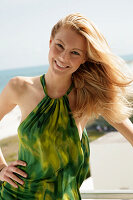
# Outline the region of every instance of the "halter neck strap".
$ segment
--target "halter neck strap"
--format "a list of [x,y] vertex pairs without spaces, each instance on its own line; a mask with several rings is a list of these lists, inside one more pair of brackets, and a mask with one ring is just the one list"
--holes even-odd
[[[46,86],[45,75],[44,73],[41,77],[41,81],[45,95],[47,95],[48,97]],[[73,81],[65,94],[66,95],[68,95],[72,90],[74,86],[74,85]],[[64,95],[63,94],[63,96],[64,96]]]

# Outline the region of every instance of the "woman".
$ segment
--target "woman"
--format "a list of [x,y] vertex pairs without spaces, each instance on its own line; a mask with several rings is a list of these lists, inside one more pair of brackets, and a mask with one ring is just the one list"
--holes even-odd
[[85,178],[90,177],[89,168],[89,143],[87,134],[85,128],[87,121],[101,115],[128,139],[128,141],[133,145],[133,126],[128,118],[132,112],[131,104],[126,98],[130,91],[128,87],[131,82],[122,72],[119,68],[124,65],[124,61],[112,54],[105,39],[92,22],[78,13],[71,14],[60,20],[52,29],[49,45],[49,68],[47,73],[36,77],[15,77],[11,79],[2,92],[0,96],[0,119],[17,105],[19,105],[22,115],[21,122],[18,129],[19,145],[18,161],[12,162],[9,166],[1,155],[0,178],[3,182],[1,189],[1,199],[8,200],[19,199],[34,199],[38,200],[49,199],[68,200],[66,199],[76,200],[81,199],[79,188]]

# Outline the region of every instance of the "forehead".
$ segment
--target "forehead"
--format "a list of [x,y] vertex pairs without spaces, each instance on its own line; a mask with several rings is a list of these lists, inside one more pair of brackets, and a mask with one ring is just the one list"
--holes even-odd
[[65,27],[61,27],[63,28],[60,28],[58,32],[56,34],[54,38],[56,40],[61,40],[65,45],[69,45],[72,48],[79,48],[83,50],[87,49],[86,48],[86,39],[81,35],[75,31],[70,28]]

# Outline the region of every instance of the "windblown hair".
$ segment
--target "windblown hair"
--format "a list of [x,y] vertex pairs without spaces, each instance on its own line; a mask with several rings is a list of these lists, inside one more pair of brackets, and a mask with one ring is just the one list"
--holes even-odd
[[51,32],[51,36],[53,39],[61,27],[66,27],[70,28],[78,33],[84,37],[85,37],[87,44],[87,49],[86,62],[83,64],[81,64],[77,71],[73,73],[73,80],[75,88],[76,99],[76,103],[75,110],[73,110],[73,115],[76,117],[80,117],[85,112],[90,119],[96,118],[100,115],[113,122],[119,123],[126,118],[131,116],[133,110],[132,105],[128,98],[132,95],[132,91],[131,82],[132,84],[131,72],[127,73],[128,67],[123,59],[117,56],[112,53],[108,44],[104,37],[100,32],[94,23],[87,18],[83,16],[80,13],[70,14],[56,23]]

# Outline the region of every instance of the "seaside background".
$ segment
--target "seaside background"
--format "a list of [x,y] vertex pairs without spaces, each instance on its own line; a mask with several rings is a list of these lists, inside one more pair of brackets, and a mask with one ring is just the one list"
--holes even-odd
[[[28,67],[12,69],[0,70],[0,94],[7,83],[12,77],[19,76],[37,76],[47,72],[48,68],[48,65],[43,65],[45,66]],[[0,140],[7,137],[18,134],[17,133],[17,129],[19,125],[21,118],[21,114],[20,110],[18,106],[16,106],[11,112],[4,116],[4,117],[0,122]],[[133,55],[127,55],[123,56],[123,58],[127,63],[132,72],[133,70]]]
[[[11,78],[15,76],[37,76],[47,72],[48,66],[48,61],[49,39],[51,30],[54,24],[61,18],[70,13],[76,12],[80,12],[93,21],[103,34],[112,50],[115,54],[123,58],[127,63],[133,72],[133,38],[132,40],[133,32],[133,11],[132,13],[133,4],[132,0],[93,0],[59,0],[55,1],[51,0],[47,1],[41,0],[35,1],[37,0],[2,0],[0,8],[0,41],[0,93]],[[13,110],[4,117],[0,122],[0,146],[5,158],[8,163],[17,159],[18,144],[17,131],[21,118],[21,114],[18,105]],[[97,132],[97,137],[103,134],[103,132]]]

